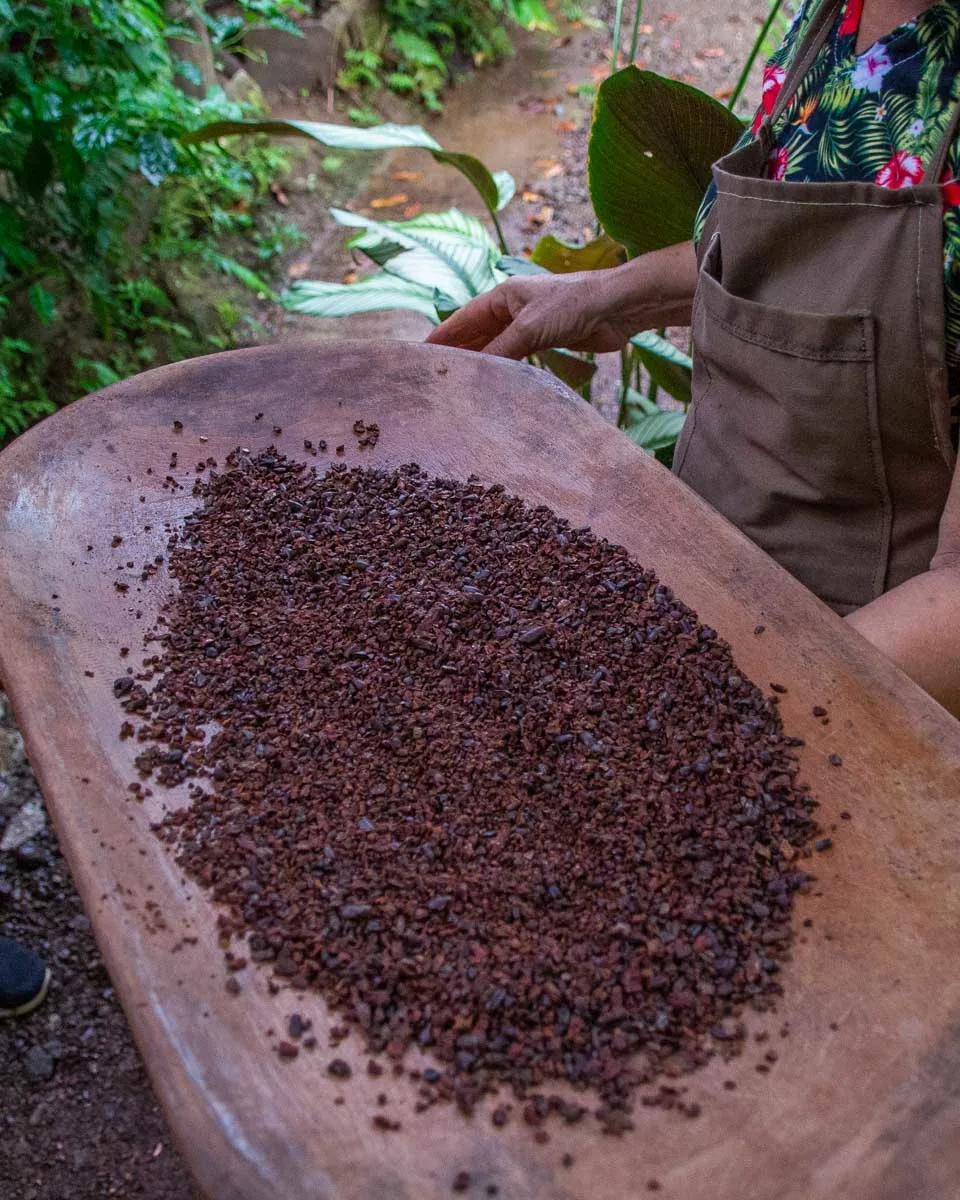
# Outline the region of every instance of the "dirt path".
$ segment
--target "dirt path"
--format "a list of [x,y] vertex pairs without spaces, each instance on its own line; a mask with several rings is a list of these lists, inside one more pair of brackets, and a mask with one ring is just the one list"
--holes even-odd
[[[101,1200],[105,1197],[147,1197],[151,1200],[190,1200],[193,1192],[145,1075],[52,831],[44,824],[23,846],[0,852],[0,925],[5,933],[35,946],[53,965],[56,980],[46,1005],[28,1020],[0,1024],[0,1199],[20,1200]],[[570,93],[595,79],[609,59],[609,37],[595,30],[570,30],[558,39],[524,38],[513,61],[469,78],[451,98],[442,120],[429,126],[444,146],[478,153],[494,169],[508,168],[531,199],[515,201],[505,217],[508,240],[518,253],[546,231],[574,240],[593,222],[585,183],[585,151],[591,99]],[[638,58],[658,71],[683,77],[711,91],[731,82],[766,5],[758,0],[744,8],[741,0],[715,0],[708,6],[668,0],[646,0]],[[452,171],[436,167],[426,155],[407,153],[384,159],[351,203],[360,210],[374,198],[405,191],[405,206],[478,208],[471,192]],[[290,217],[308,232],[309,242],[288,256],[289,275],[338,280],[353,264],[342,248],[343,234],[318,203],[310,181],[319,157],[306,155],[290,184]],[[294,317],[273,310],[260,313],[273,338],[422,337],[428,327],[424,319],[406,314],[376,314],[337,322]],[[0,691],[0,838],[29,804],[43,809],[11,715]],[[287,100],[287,114],[326,119],[322,104]],[[334,181],[332,201],[345,204],[350,192],[339,195]],[[395,179],[400,171],[415,172],[417,178]],[[598,15],[611,19],[612,3]],[[631,14],[624,19],[628,39]]]

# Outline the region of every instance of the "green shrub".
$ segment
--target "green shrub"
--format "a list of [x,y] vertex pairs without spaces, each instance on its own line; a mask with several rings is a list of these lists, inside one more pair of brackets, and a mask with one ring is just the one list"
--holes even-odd
[[[198,68],[173,56],[168,39],[195,40],[193,26],[168,24],[162,0],[0,0],[0,442],[106,375],[65,361],[59,330],[83,331],[89,340],[120,339],[105,370],[117,376],[157,358],[165,336],[173,353],[196,351],[197,335],[179,320],[168,295],[148,274],[155,259],[193,260],[237,274],[234,261],[217,246],[222,236],[250,230],[250,207],[285,159],[278,149],[250,144],[231,156],[215,146],[185,147],[176,134],[215,119],[238,118],[247,111],[215,87],[202,100],[186,96],[177,82],[198,83]],[[282,22],[289,5],[268,0],[246,0],[241,21]],[[236,33],[235,23],[213,27],[214,42],[225,46]],[[260,279],[245,281],[268,292]]]
[[385,86],[400,94],[411,94],[433,112],[442,109],[440,96],[458,62],[491,63],[512,53],[509,25],[526,28],[554,29],[553,21],[542,0],[382,0],[385,33],[378,43],[349,51],[338,81],[342,89],[353,92]]

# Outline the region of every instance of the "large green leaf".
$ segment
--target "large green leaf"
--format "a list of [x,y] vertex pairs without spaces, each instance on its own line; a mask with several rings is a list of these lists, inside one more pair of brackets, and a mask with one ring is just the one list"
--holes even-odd
[[467,303],[471,298],[493,288],[499,280],[494,268],[499,252],[480,221],[455,209],[422,214],[406,221],[378,220],[344,210],[334,209],[330,211],[339,224],[362,229],[347,243],[352,249],[360,250],[389,271],[440,291],[460,305]]
[[381,151],[405,147],[425,149],[437,162],[455,167],[471,181],[490,213],[497,212],[509,199],[504,178],[497,179],[480,160],[469,154],[447,151],[420,126],[386,123],[367,128],[315,122],[266,119],[258,120],[217,121],[181,136],[184,143],[193,144],[234,134],[264,133],[282,136],[299,136],[314,140],[326,146],[342,149]]
[[560,349],[551,349],[538,352],[536,356],[540,363],[570,387],[577,391],[592,381],[597,369],[596,364],[571,352]]
[[500,211],[506,207],[513,198],[516,192],[516,182],[513,176],[506,170],[501,170],[493,173],[493,177],[497,187],[497,198],[496,211]]
[[530,260],[520,256],[504,255],[499,258],[496,265],[499,270],[509,277],[542,275],[550,273],[545,267],[538,266]]
[[635,352],[655,384],[686,405],[691,402],[692,364],[691,358],[653,331],[647,331],[632,338],[631,343]]
[[380,272],[351,285],[310,281],[300,281],[292,286],[280,302],[290,311],[318,317],[342,317],[361,313],[400,309],[405,309],[421,313],[436,324],[438,320],[434,302],[434,293],[432,289]]
[[690,240],[698,208],[711,177],[711,164],[729,150],[743,133],[743,124],[721,104],[697,88],[630,66],[608,77],[598,91],[588,151],[588,180],[595,211],[605,230],[634,255]]
[[658,410],[657,412],[640,417],[625,429],[627,436],[642,448],[669,463],[672,459],[672,453],[684,424],[686,414],[681,411]]
[[675,346],[664,337],[652,330],[648,330],[640,333],[631,338],[631,344],[639,350],[653,354],[666,361],[691,370],[693,365],[691,357]]
[[435,290],[459,307],[469,302],[475,294],[463,282],[462,277],[436,255],[422,247],[405,251],[391,257],[384,263],[383,270],[388,274],[430,290],[431,298]]
[[622,264],[626,257],[623,247],[606,233],[580,247],[562,241],[551,235],[546,235],[539,240],[533,249],[532,262],[554,273],[567,273],[586,270],[597,270]]
[[637,422],[641,417],[660,411],[655,401],[630,386],[619,389],[619,412],[617,424],[619,428],[626,429]]

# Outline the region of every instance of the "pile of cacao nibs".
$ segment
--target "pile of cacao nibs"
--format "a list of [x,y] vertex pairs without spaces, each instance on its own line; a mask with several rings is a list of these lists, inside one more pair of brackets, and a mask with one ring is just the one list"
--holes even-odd
[[253,457],[234,452],[225,471],[194,487],[202,503],[171,542],[169,563],[179,588],[168,600],[143,675],[117,681],[143,779],[169,785],[191,780],[192,805],[172,813],[161,828],[183,867],[225,907],[221,924],[295,987],[317,989],[374,1053],[399,1061],[413,1044],[435,1057],[420,1095],[456,1101],[465,1111],[506,1083],[540,1109],[574,1118],[579,1109],[542,1092],[560,1080],[595,1092],[606,1129],[624,1128],[636,1086],[695,1067],[735,1039],[743,1006],[769,1007],[791,939],[792,895],[808,878],[795,863],[815,832],[812,799],[796,782],[797,764],[773,703],[738,671],[727,645],[623,550],[495,487],[428,478],[415,464],[387,473],[336,465],[321,476],[272,450]]

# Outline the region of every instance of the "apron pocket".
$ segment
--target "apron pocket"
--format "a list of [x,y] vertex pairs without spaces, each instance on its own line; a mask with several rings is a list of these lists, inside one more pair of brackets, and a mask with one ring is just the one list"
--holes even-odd
[[738,298],[725,290],[709,271],[720,256],[711,253],[700,276],[694,338],[697,373],[689,435],[678,449],[678,475],[833,608],[845,613],[868,602],[883,592],[890,548],[891,506],[881,451],[877,405],[873,320],[867,312],[822,315],[785,310]]

